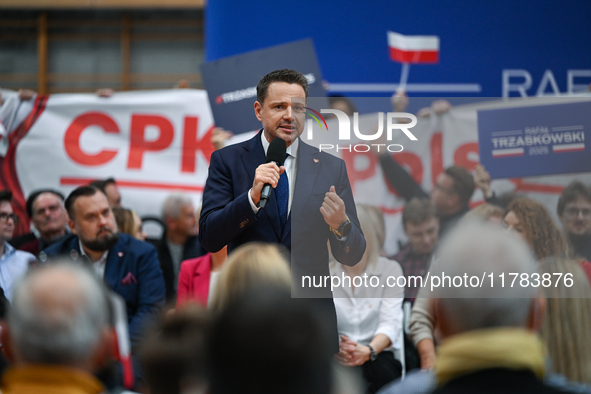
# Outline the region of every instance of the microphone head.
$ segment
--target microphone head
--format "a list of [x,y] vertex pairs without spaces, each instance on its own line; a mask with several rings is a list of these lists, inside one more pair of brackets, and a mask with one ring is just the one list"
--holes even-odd
[[286,155],[286,148],[287,150],[286,142],[280,138],[276,138],[272,140],[268,149],[266,158],[268,163],[273,162],[279,163],[279,165],[283,165]]

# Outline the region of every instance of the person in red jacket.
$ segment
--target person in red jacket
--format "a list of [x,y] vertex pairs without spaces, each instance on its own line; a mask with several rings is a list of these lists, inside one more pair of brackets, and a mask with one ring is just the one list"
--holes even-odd
[[219,271],[227,257],[227,247],[215,253],[207,253],[206,255],[183,261],[180,270],[178,283],[177,300],[176,304],[177,308],[190,301],[194,301],[205,306],[207,306],[215,287]]

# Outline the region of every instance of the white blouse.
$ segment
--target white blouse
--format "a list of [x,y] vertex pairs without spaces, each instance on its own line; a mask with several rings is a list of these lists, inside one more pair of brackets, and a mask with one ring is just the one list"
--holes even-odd
[[[391,340],[392,345],[384,350],[400,349],[400,333],[402,329],[403,319],[402,305],[404,294],[404,288],[396,287],[389,287],[387,283],[388,277],[395,277],[388,282],[395,285],[397,277],[403,276],[403,272],[398,262],[380,256],[377,262],[373,267],[368,267],[365,272],[367,276],[367,286],[355,287],[349,287],[348,283],[333,290],[334,301],[336,309],[339,335],[347,335],[350,339],[363,345],[368,345],[377,334],[384,334]],[[330,270],[331,276],[337,276],[342,279],[346,275],[340,263],[331,263]]]

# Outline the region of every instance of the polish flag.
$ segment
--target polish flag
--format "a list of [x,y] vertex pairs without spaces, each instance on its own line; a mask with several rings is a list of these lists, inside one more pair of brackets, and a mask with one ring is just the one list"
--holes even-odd
[[393,61],[404,63],[438,63],[439,59],[439,36],[405,36],[394,32],[388,31],[388,42],[390,57]]

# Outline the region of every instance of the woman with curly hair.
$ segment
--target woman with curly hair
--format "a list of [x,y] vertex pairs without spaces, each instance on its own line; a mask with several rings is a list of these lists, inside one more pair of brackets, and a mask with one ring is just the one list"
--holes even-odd
[[520,197],[513,200],[505,210],[503,221],[507,228],[516,232],[530,245],[538,261],[551,256],[561,257],[567,255],[568,251],[567,241],[563,233],[553,220],[547,208],[541,203],[532,199],[523,197]]

